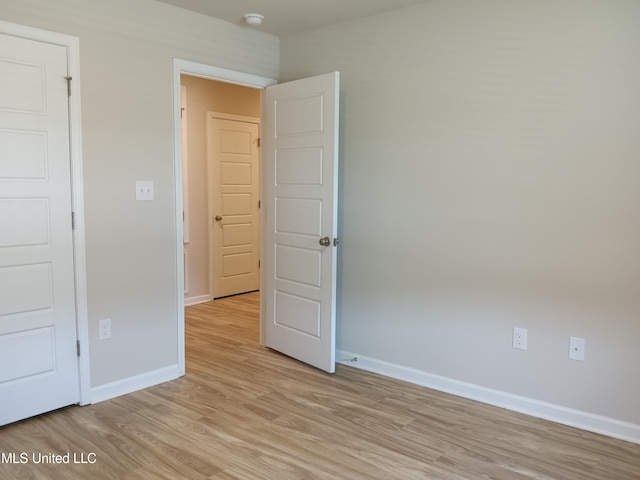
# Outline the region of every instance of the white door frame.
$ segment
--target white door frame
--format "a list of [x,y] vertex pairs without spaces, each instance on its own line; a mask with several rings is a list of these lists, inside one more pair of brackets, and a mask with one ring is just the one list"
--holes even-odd
[[[180,109],[180,75],[183,74],[195,76],[207,79],[261,89],[277,83],[275,79],[268,78],[176,58],[173,59],[173,93],[174,115],[174,157],[175,179],[175,215],[176,237],[176,289],[178,329],[178,365],[179,375],[185,375],[185,336],[184,313],[184,271],[182,214],[183,210],[182,191],[182,147]],[[260,334],[260,342],[263,343],[264,333],[262,323],[264,316],[261,311]],[[263,234],[262,230],[264,209],[261,209],[261,251]],[[261,270],[261,282],[263,282],[265,273]],[[262,184],[260,190],[262,196],[263,188]],[[264,304],[261,300],[261,310]]]
[[73,246],[74,258],[75,296],[77,339],[80,343],[81,354],[78,360],[79,372],[79,391],[80,405],[91,404],[88,317],[86,275],[86,256],[83,185],[81,128],[80,77],[80,70],[79,39],[75,37],[7,22],[0,21],[0,33],[66,47],[69,74],[72,78],[71,85],[71,95],[69,99],[69,119],[71,170],[71,184],[72,206],[74,214]]

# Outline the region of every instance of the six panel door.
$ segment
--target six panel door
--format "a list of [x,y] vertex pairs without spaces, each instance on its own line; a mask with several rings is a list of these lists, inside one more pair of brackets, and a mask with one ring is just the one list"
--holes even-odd
[[71,200],[67,74],[67,54],[66,47],[0,34],[0,424],[5,424],[78,402],[79,393],[71,212]]

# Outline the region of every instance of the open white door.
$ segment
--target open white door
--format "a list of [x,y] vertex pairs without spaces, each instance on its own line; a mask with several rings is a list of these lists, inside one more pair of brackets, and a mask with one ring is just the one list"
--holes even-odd
[[73,245],[71,207],[69,112],[67,50],[64,46],[0,34],[0,425],[79,402],[79,394]]
[[266,346],[330,373],[335,372],[335,343],[337,243],[339,72],[319,76],[272,86],[266,89],[266,126],[263,154],[266,217],[265,232],[265,262],[266,280],[263,293],[266,303],[265,342]]

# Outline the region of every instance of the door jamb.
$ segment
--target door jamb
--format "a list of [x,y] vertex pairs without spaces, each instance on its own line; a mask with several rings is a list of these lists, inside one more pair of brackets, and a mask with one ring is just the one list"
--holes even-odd
[[89,341],[86,260],[86,254],[82,159],[80,68],[79,37],[72,36],[12,23],[0,21],[0,33],[16,36],[22,38],[66,47],[67,53],[67,66],[69,74],[72,79],[69,101],[69,125],[70,145],[72,209],[74,216],[73,243],[76,323],[76,338],[80,343],[81,353],[78,359],[79,405],[91,404]]
[[[184,313],[184,271],[182,209],[182,148],[180,112],[180,75],[183,74],[195,76],[207,79],[262,89],[277,83],[275,79],[268,78],[199,63],[177,58],[173,58],[173,65],[174,153],[175,185],[175,203],[176,259],[176,302],[177,308],[176,317],[178,321],[178,365],[179,375],[185,375],[185,336]],[[264,303],[261,297],[260,330],[260,340],[263,344],[263,308]],[[265,272],[261,269],[261,284]],[[265,214],[264,207],[261,211],[261,217]],[[261,218],[261,229],[264,223]],[[263,190],[261,185],[261,196]],[[263,113],[264,108],[260,108]]]

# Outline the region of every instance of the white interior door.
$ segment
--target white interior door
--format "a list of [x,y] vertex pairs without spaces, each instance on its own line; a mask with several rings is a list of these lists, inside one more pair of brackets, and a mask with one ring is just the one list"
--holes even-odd
[[272,86],[266,89],[266,120],[263,156],[266,216],[266,237],[264,257],[266,273],[266,284],[263,289],[266,304],[265,323],[265,345],[330,373],[335,372],[335,317],[337,246],[339,72]]
[[0,34],[0,424],[5,424],[78,402],[79,389],[71,214],[71,199],[67,77],[67,47]]
[[222,119],[219,114],[209,112],[207,123],[209,185],[209,207],[211,231],[211,247],[212,295],[216,298],[259,290],[260,284],[259,263],[260,259],[259,182],[259,120],[227,115]]

